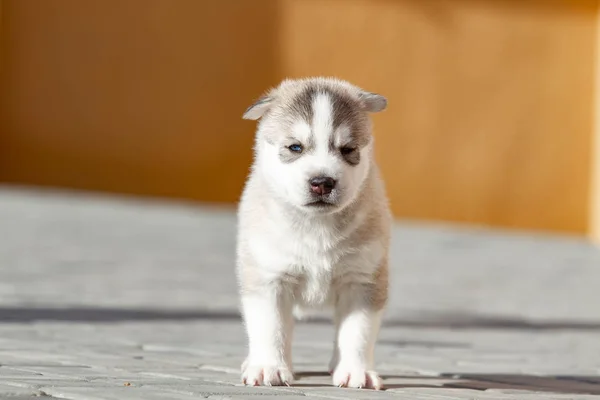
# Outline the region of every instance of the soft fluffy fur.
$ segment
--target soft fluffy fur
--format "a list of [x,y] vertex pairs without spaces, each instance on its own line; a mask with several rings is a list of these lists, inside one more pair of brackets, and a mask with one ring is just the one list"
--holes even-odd
[[[373,143],[369,113],[383,110],[388,104],[383,96],[367,92],[346,82],[329,78],[311,78],[300,80],[287,80],[261,98],[246,111],[243,118],[260,120],[256,134],[255,160],[239,206],[238,273],[243,315],[249,342],[249,354],[242,367],[242,379],[248,385],[274,385],[289,384],[293,381],[291,347],[294,320],[293,312],[330,305],[335,311],[336,335],[330,369],[336,386],[382,388],[381,380],[374,370],[373,352],[388,291],[388,253],[391,219],[383,184],[373,158]],[[338,181],[330,194],[320,195],[308,181],[322,175]],[[302,146],[302,152],[291,151],[292,144]]]

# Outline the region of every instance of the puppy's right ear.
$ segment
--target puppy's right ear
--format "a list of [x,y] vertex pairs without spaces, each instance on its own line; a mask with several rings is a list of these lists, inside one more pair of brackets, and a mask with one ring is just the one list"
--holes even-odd
[[264,114],[272,105],[273,101],[273,97],[269,96],[264,96],[259,99],[247,109],[243,115],[243,119],[252,120],[257,120],[261,118]]

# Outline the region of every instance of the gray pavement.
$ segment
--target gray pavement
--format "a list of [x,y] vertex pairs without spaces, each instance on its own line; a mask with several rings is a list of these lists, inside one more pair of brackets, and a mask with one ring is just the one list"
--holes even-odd
[[325,372],[331,349],[332,328],[323,316],[298,326],[294,344],[294,364],[299,380],[290,388],[249,388],[239,385],[239,366],[245,354],[245,339],[238,313],[234,269],[235,216],[231,209],[187,204],[4,187],[0,187],[0,399],[24,399],[42,396],[70,399],[278,399],[306,397],[310,399],[571,399],[600,398],[600,250],[575,238],[532,235],[403,222],[395,228],[392,255],[392,297],[377,351],[378,371],[384,375],[387,391],[379,392],[334,388]]

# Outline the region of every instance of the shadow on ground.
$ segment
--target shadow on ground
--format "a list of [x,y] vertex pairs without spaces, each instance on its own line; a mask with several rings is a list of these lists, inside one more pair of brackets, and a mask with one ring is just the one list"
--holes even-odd
[[[385,390],[420,388],[443,389],[467,389],[483,391],[487,390],[520,391],[573,394],[600,394],[600,376],[545,376],[514,374],[442,374],[437,376],[391,375],[382,375]],[[300,372],[296,374],[299,382],[293,386],[307,387],[316,386],[322,387],[330,385],[313,385],[306,383],[302,383],[302,380],[312,377],[329,377],[327,372]],[[408,383],[401,383],[404,379]]]
[[[102,323],[136,321],[173,321],[198,320],[221,321],[240,321],[240,315],[237,311],[183,310],[171,310],[79,307],[63,308],[11,307],[0,307],[0,323],[22,323],[46,321],[61,322],[95,322]],[[389,327],[423,328],[438,329],[479,329],[502,330],[567,330],[590,331],[600,330],[600,322],[586,321],[563,321],[559,320],[545,321],[533,321],[516,318],[503,318],[472,314],[446,313],[426,314],[422,317],[391,318],[384,321],[384,326]],[[326,318],[314,318],[302,322],[309,324],[330,324],[330,320]]]
[[235,311],[201,311],[163,310],[141,309],[78,307],[72,308],[37,308],[15,307],[0,307],[0,323],[21,323],[47,321],[52,322],[100,322],[155,321],[174,321],[197,320],[226,321],[240,321],[240,314]]

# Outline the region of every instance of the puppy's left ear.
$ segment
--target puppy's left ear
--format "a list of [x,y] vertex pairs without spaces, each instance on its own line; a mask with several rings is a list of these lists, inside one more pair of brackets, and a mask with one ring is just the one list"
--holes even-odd
[[272,105],[273,101],[273,97],[269,96],[264,96],[260,98],[245,111],[243,115],[243,119],[252,120],[257,120],[261,118],[264,114]]
[[367,92],[362,92],[359,96],[363,102],[364,107],[364,111],[373,113],[383,111],[387,106],[387,99],[383,96],[375,93]]

